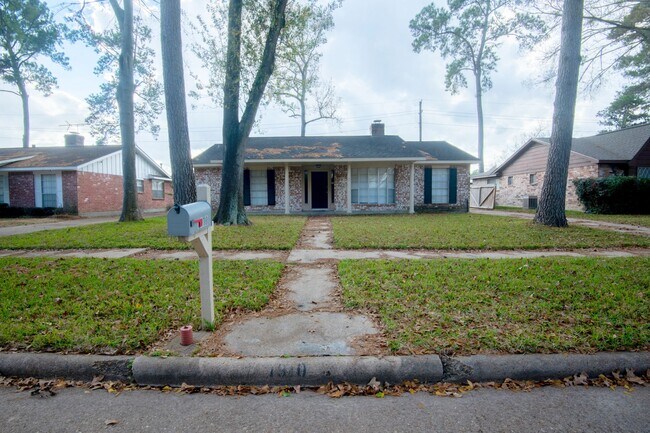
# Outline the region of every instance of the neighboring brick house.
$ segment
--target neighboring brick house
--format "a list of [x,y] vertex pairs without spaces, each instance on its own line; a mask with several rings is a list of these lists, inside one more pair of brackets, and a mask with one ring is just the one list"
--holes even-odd
[[[83,146],[83,137],[76,134],[68,134],[66,138],[66,146],[57,147],[0,148],[0,202],[13,207],[34,208],[62,208],[65,212],[85,216],[108,215],[121,213],[123,196],[122,153],[121,146]],[[136,171],[138,195],[138,205],[143,212],[152,212],[163,211],[173,205],[171,181],[169,174],[140,149],[136,148]]]
[[[624,175],[650,178],[650,123],[617,131],[573,139],[570,157],[566,195],[566,209],[582,210],[572,179],[595,177],[605,177],[615,175]],[[502,164],[488,172],[472,176],[473,185],[495,184],[497,188],[496,205],[505,206],[527,207],[540,195],[546,169],[549,145],[549,138],[534,138],[529,141]]]
[[[373,122],[370,136],[253,137],[249,139],[245,152],[244,189],[244,203],[248,212],[281,213],[321,212],[340,213],[443,211],[467,211],[469,195],[469,166],[479,160],[444,141],[407,142],[397,136],[384,135],[384,124]],[[213,210],[218,206],[224,146],[217,143],[193,160],[198,183],[206,183],[211,185]]]

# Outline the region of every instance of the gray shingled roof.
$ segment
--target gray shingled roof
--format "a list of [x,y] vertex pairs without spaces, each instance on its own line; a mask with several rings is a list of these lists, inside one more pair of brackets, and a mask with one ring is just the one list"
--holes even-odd
[[421,142],[407,142],[407,146],[414,148],[423,156],[428,160],[447,161],[456,161],[479,162],[478,158],[471,155],[445,141],[425,141]]
[[[45,168],[49,167],[64,168],[73,168],[121,150],[121,146],[80,146],[78,147],[43,147],[21,148],[0,148],[0,168]],[[6,163],[4,162],[16,159],[22,159],[22,160]]]
[[[421,147],[416,146],[411,142],[407,142],[398,136],[386,135],[388,136],[321,136],[299,137],[250,137],[245,152],[245,160],[252,161],[277,160],[307,160],[388,159],[412,159],[413,161],[431,159],[442,159],[438,156],[454,156],[455,161],[461,160],[471,162],[475,162],[474,158],[445,142],[423,142]],[[208,164],[223,161],[223,144],[216,144],[193,159],[194,164]]]
[[[628,161],[634,158],[648,140],[650,140],[650,124],[646,124],[627,128],[622,130],[604,133],[588,137],[574,138],[572,141],[572,151],[591,157],[601,162],[608,161]],[[540,139],[540,141],[549,142],[549,139]]]

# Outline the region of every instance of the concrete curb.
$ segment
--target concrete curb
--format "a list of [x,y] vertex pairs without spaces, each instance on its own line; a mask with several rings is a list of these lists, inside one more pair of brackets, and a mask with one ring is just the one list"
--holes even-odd
[[132,380],[131,373],[131,364],[135,357],[131,356],[72,355],[66,355],[43,353],[9,353],[0,355],[0,375],[8,377],[10,376],[48,378],[64,378],[70,380],[90,381],[96,376],[104,376],[104,380],[116,380],[129,382]]
[[579,354],[538,354],[516,355],[478,355],[452,358],[442,357],[445,374],[443,380],[451,382],[464,382],[468,380],[476,382],[499,381],[508,378],[515,380],[535,380],[558,379],[585,372],[591,379],[601,374],[609,374],[614,370],[624,371],[628,368],[640,373],[645,373],[650,367],[650,352],[603,352],[589,355]]
[[439,357],[435,355],[401,357],[393,356],[382,357],[356,356],[290,358],[275,357],[265,358],[166,358],[138,357],[133,364],[133,378],[139,385],[172,385],[179,386],[183,383],[199,386],[220,385],[279,385],[292,386],[297,385],[310,386],[321,385],[330,382],[338,383],[345,382],[365,385],[374,377],[381,382],[398,383],[416,378],[423,382],[439,382],[443,376],[443,368]]
[[631,369],[642,375],[650,368],[650,352],[605,352],[589,355],[571,354],[487,355],[478,355],[452,358],[438,355],[373,357],[359,356],[286,358],[281,357],[247,358],[138,357],[118,356],[41,354],[37,353],[0,353],[0,376],[55,378],[89,381],[100,374],[107,380],[133,381],[140,385],[163,386],[180,386],[184,383],[197,386],[238,385],[292,385],[315,386],[332,382],[337,383],[346,382],[364,385],[372,379],[393,384],[415,379],[424,383],[447,382],[475,382],[500,381],[508,378],[516,380],[534,380],[559,379],[583,372],[592,378],[618,370]]

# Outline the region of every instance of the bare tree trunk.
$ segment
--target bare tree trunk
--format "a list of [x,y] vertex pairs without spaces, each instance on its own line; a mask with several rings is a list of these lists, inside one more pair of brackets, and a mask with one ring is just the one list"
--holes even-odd
[[553,121],[545,178],[543,184],[538,207],[534,221],[548,226],[559,227],[567,227],[567,222],[565,212],[566,188],[571,147],[580,62],[580,51],[584,0],[564,0],[560,54],[554,106]]
[[224,96],[223,139],[225,150],[219,208],[215,217],[215,223],[226,225],[245,225],[250,224],[245,212],[243,201],[243,175],[245,147],[255,119],[256,113],[265,89],[274,67],[277,42],[285,21],[285,11],[287,0],[276,0],[273,8],[270,27],[260,65],[253,83],[241,121],[239,119],[239,101],[241,62],[241,31],[243,0],[230,0],[228,22],[228,39]]
[[161,0],[161,39],[164,85],[170,154],[171,160],[174,202],[181,205],[196,202],[196,183],[192,165],[186,106],[183,64],[181,30],[181,15],[180,0]]
[[24,82],[22,79],[17,82],[22,103],[23,117],[23,148],[29,148],[30,144],[30,129],[29,106],[29,96]]
[[478,147],[479,169],[479,173],[484,173],[484,123],[482,101],[482,97],[481,76],[480,71],[475,75],[476,83],[475,85],[476,89],[476,102],[477,108],[478,130]]
[[300,99],[301,117],[301,137],[305,137],[306,135],[306,128],[307,124],[306,119],[306,111],[305,102],[303,98],[301,101]]
[[134,115],[134,51],[133,28],[133,7],[132,0],[124,0],[124,9],[120,8],[116,0],[110,0],[117,18],[121,35],[121,50],[119,58],[119,82],[117,88],[117,99],[119,111],[121,139],[122,145],[123,190],[123,204],[122,213],[119,222],[143,220],[137,204],[136,179],[136,170],[135,163],[136,157]]

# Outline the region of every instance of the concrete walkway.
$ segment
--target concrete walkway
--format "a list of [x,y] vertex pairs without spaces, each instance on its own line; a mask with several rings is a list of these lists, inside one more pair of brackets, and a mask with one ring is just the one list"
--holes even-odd
[[[567,218],[568,223],[593,228],[607,230],[637,235],[650,236],[650,228],[636,225],[623,224],[579,218]],[[470,209],[470,213],[487,215],[491,215],[512,217],[532,220],[534,218],[534,214],[521,212],[477,209]]]
[[[379,332],[370,319],[362,315],[350,315],[341,311],[337,270],[335,266],[325,263],[320,260],[312,260],[307,264],[300,263],[286,267],[277,292],[279,296],[272,305],[260,314],[226,326],[227,331],[223,337],[226,351],[233,354],[248,356],[299,356],[354,355],[360,354],[354,346],[354,341]],[[315,218],[308,219],[298,243],[306,251],[330,252],[332,248],[332,227],[329,218]],[[204,348],[211,346],[210,340],[203,344]]]
[[[7,236],[25,234],[43,231],[77,227],[117,221],[120,215],[112,215],[114,216],[98,217],[86,217],[77,219],[73,219],[55,222],[48,222],[20,225],[14,226],[0,227],[0,236]],[[165,213],[156,212],[144,214],[144,218],[150,218],[163,215]]]
[[56,222],[41,223],[4,227],[0,228],[0,236],[7,236],[25,234],[43,231],[60,229],[84,226],[109,222],[113,222],[117,220],[116,215],[111,217],[102,217],[90,218],[74,219]]

